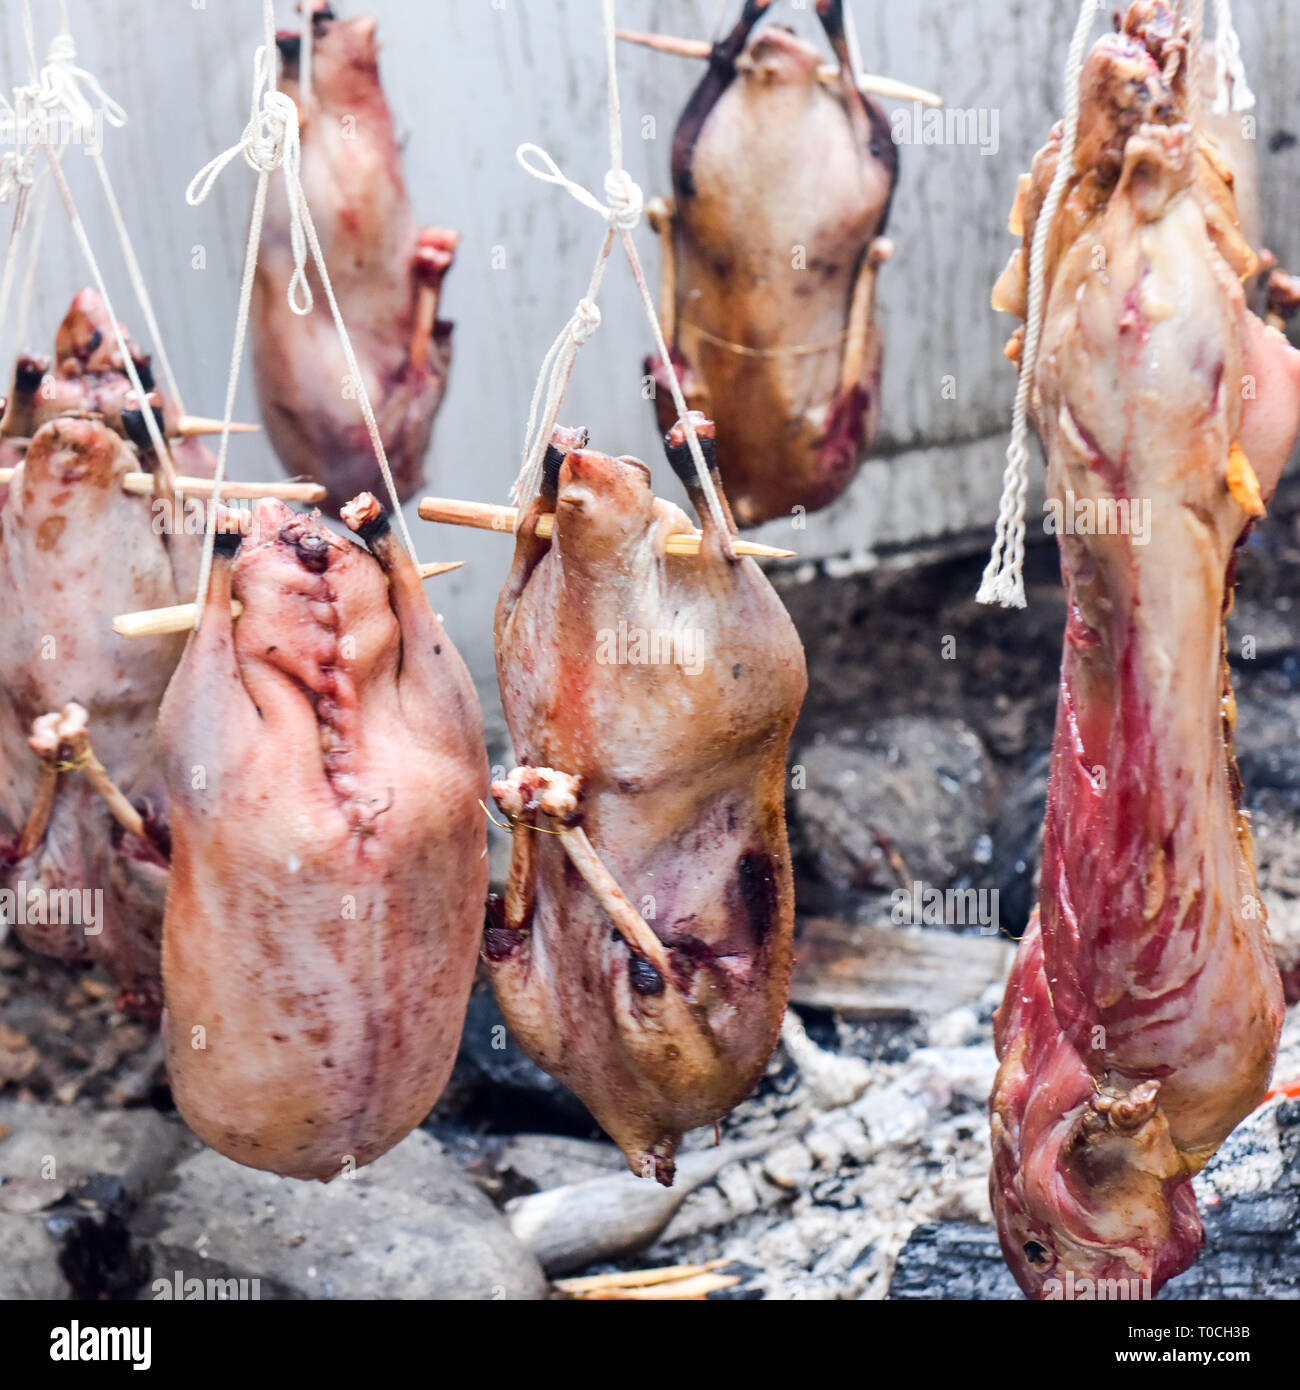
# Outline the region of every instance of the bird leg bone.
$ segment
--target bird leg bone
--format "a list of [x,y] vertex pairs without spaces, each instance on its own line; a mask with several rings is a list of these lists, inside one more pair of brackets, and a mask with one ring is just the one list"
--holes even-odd
[[893,243],[886,237],[875,237],[867,249],[856,277],[841,365],[840,391],[847,394],[860,382],[869,344],[877,271],[893,254]]
[[59,719],[57,714],[48,714],[35,720],[29,744],[41,760],[36,791],[26,823],[17,843],[16,857],[21,860],[31,855],[44,839],[53,805],[59,773],[58,764],[58,741],[54,740],[52,750],[41,728],[45,721]]
[[437,312],[442,281],[453,260],[458,241],[458,233],[440,228],[428,228],[422,233],[413,261],[412,272],[415,289],[415,305],[409,357],[412,365],[421,371],[426,364],[437,321]]
[[491,790],[498,807],[515,822],[537,829],[531,818],[537,811],[559,822],[561,842],[566,853],[633,953],[650,962],[664,979],[670,978],[670,966],[665,946],[633,906],[600,859],[580,823],[581,778],[546,767],[517,767],[502,781],[493,782]]
[[664,340],[671,347],[676,337],[676,286],[675,205],[671,199],[656,198],[645,206],[646,220],[661,241],[662,263],[660,289],[659,316]]
[[[37,718],[33,724],[29,744],[43,761],[42,779],[22,843],[27,841],[43,797],[53,800],[53,787],[50,777],[66,771],[80,771],[104,801],[112,815],[126,830],[152,844],[143,818],[94,755],[89,739],[87,711],[77,703],[69,702],[62,711],[48,713]],[[46,805],[35,843],[39,843],[48,822],[50,805]]]

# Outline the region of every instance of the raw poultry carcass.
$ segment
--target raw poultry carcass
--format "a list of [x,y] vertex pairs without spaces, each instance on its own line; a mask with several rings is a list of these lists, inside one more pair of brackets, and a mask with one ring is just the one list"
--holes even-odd
[[374,498],[363,494],[343,514],[369,550],[273,500],[258,503],[246,538],[222,537],[214,569],[201,626],[189,642],[158,717],[162,765],[170,797],[173,852],[163,951],[167,1060],[175,1102],[192,1129],[212,1147],[244,1164],[296,1177],[326,1180],[383,1154],[424,1118],[440,1093],[454,1061],[481,935],[487,878],[483,811],[488,774],[480,711],[468,673],[424,594],[419,573]]
[[[1232,747],[1234,715],[1222,626],[1231,603],[1235,552],[1274,489],[1300,422],[1300,356],[1247,309],[1241,287],[1256,263],[1237,226],[1230,174],[1187,114],[1187,26],[1164,0],[1130,6],[1120,31],[1097,42],[1083,69],[1078,151],[1045,258],[1046,300],[1032,411],[1048,457],[1048,502],[1056,511],[1068,610],[1038,912],[1022,943],[994,1034],[1001,1065],[991,1103],[994,1159],[990,1188],[1005,1255],[1022,1287],[1035,1298],[1149,1296],[1194,1259],[1203,1238],[1190,1180],[1267,1090],[1283,1010],[1278,972],[1268,943]],[[1012,225],[1025,239],[994,294],[994,305],[1025,316],[1029,245],[1061,150],[1059,126],[1023,182]]]
[[[530,1057],[576,1093],[622,1149],[632,1171],[670,1185],[681,1134],[726,1114],[757,1082],[776,1043],[787,992],[793,924],[793,889],[784,813],[786,747],[807,686],[802,648],[789,616],[753,559],[728,559],[700,494],[680,426],[669,438],[669,454],[699,510],[704,536],[698,557],[666,554],[667,536],[692,530],[684,512],[653,495],[646,465],[574,446],[586,440],[558,430],[541,485],[518,532],[514,563],[496,614],[497,664],[504,709],[520,767],[492,788],[498,804],[514,822],[511,869],[504,909],[485,934],[483,954],[508,1026]],[[555,514],[551,540],[533,534],[539,515]],[[712,427],[699,416],[696,428],[711,451]]]
[[[707,72],[679,120],[672,147],[673,204],[650,209],[663,243],[664,277],[661,317],[688,403],[717,421],[719,466],[738,522],[743,526],[826,506],[844,491],[872,446],[879,422],[882,352],[874,311],[876,274],[891,248],[883,236],[899,164],[885,113],[855,87],[845,39],[841,0],[819,0],[817,9],[839,63],[838,74],[828,78],[818,49],[773,23],[749,37],[771,0],[747,0],[737,25],[712,51]],[[649,360],[660,427],[669,428],[676,414],[661,361]]]
[[[436,227],[417,230],[401,171],[400,150],[379,76],[374,18],[336,19],[327,5],[315,5],[310,93],[301,92],[298,79],[300,35],[288,32],[277,39],[284,62],[280,87],[299,104],[303,188],[316,225],[334,291],[353,345],[401,500],[419,490],[434,418],[446,387],[453,325],[436,317],[441,284],[454,256],[457,233]],[[286,297],[294,268],[288,207],[283,188],[275,181],[269,200],[252,306],[255,372],[262,417],[272,445],[289,474],[311,477],[329,489],[326,505],[334,511],[363,489],[382,493],[380,474],[338,334],[313,263],[307,271],[315,307],[306,317],[292,312]]]
[[[26,352],[18,357],[0,425],[0,467],[11,467],[21,455],[24,445],[42,425],[61,417],[89,413],[99,417],[114,431],[135,443],[144,457],[140,467],[154,472],[153,445],[140,403],[124,367],[112,319],[99,293],[89,286],[76,294],[57,332],[53,358]],[[124,327],[117,328],[127,347],[177,472],[190,477],[212,477],[216,460],[197,437],[182,438],[179,406],[155,387],[150,356],[137,348]],[[182,546],[189,561],[198,555],[193,546]],[[197,582],[197,569],[191,563],[192,582]]]
[[[167,845],[164,792],[153,741],[154,714],[184,644],[178,635],[125,644],[110,628],[115,612],[177,604],[192,596],[192,581],[178,583],[178,567],[188,576],[194,537],[166,535],[153,524],[152,498],[124,492],[121,479],[142,465],[133,450],[100,419],[64,416],[38,427],[14,475],[0,518],[0,887],[35,898],[11,918],[21,939],[34,950],[68,959],[100,961],[116,976],[128,1001],[146,1010],[156,1007]],[[39,921],[30,907],[42,903]]]

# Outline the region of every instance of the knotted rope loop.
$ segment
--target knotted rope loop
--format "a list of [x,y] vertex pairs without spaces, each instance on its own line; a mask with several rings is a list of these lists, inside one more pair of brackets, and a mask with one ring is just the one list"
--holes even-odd
[[63,31],[52,40],[45,65],[41,70],[36,99],[38,105],[48,111],[65,113],[73,133],[82,139],[94,134],[97,108],[107,123],[119,129],[127,122],[127,115],[122,106],[110,97],[93,74],[76,64],[76,47],[71,35]]
[[1213,111],[1217,116],[1227,114],[1229,109],[1240,112],[1254,108],[1256,99],[1247,81],[1239,38],[1234,25],[1229,0],[1215,0],[1216,26],[1215,50],[1217,67],[1216,90]]
[[603,202],[589,190],[566,175],[546,151],[534,143],[526,142],[518,147],[516,157],[522,168],[532,176],[542,181],[562,188],[584,206],[601,216],[611,227],[619,231],[633,231],[641,219],[644,202],[642,191],[623,168],[608,170],[603,181],[607,201]]
[[288,209],[291,252],[294,266],[287,293],[290,310],[301,316],[311,313],[314,301],[306,272],[308,249],[304,223],[305,196],[301,182],[301,148],[297,106],[291,98],[272,85],[271,59],[265,46],[259,46],[255,53],[250,117],[238,142],[217,155],[198,171],[186,189],[186,203],[195,207],[205,201],[220,174],[239,156],[260,176],[268,176],[278,168],[283,171]]
[[583,346],[601,325],[602,317],[599,308],[595,302],[587,297],[579,301],[569,322],[567,331],[573,343],[578,346]]

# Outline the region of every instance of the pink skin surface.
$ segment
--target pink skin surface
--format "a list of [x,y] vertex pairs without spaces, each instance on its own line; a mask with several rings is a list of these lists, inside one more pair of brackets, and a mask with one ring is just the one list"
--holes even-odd
[[[653,495],[645,465],[586,451],[570,454],[559,475],[558,499],[533,507],[557,512],[553,541],[536,541],[526,520],[496,619],[498,670],[505,712],[518,762],[582,777],[581,824],[602,862],[669,951],[670,978],[643,971],[555,835],[516,828],[505,925],[488,930],[483,955],[507,1024],[532,1059],[575,1091],[622,1149],[633,1172],[670,1184],[681,1133],[725,1115],[757,1082],[776,1042],[787,991],[793,924],[793,889],[784,817],[785,751],[807,685],[802,648],[781,603],[752,559],[728,563],[706,516],[703,550],[697,559],[665,555],[666,536],[691,527],[681,510]],[[627,633],[691,633],[699,659],[652,662],[621,659],[613,642],[621,626]]]
[[[0,427],[0,436],[29,438],[44,424],[65,415],[87,411],[99,415],[114,430],[123,435],[122,411],[140,408],[130,380],[124,368],[116,334],[105,304],[95,289],[85,288],[74,297],[56,335],[54,359],[24,353],[19,357]],[[124,327],[120,330],[146,391],[152,391],[151,359],[136,347]],[[166,433],[174,433],[178,423],[176,406],[155,393],[154,406],[161,409]],[[210,476],[213,468],[198,469]]]
[[[64,958],[98,960],[112,972],[131,997],[147,1007],[158,1000],[158,957],[166,867],[158,849],[122,831],[83,776],[65,772],[59,781],[49,828],[34,854],[16,861],[11,857],[36,793],[41,764],[27,744],[33,719],[75,700],[87,709],[93,752],[129,800],[158,824],[165,816],[166,798],[151,737],[155,712],[184,644],[176,635],[128,643],[111,632],[110,619],[117,613],[173,605],[192,597],[177,581],[177,555],[191,540],[155,532],[150,498],[125,494],[120,479],[140,463],[119,437],[97,420],[63,418],[41,426],[25,454],[0,513],[0,845],[0,884],[103,891],[102,931],[89,935],[74,925],[17,927],[18,935],[33,949]],[[111,536],[111,564],[103,547]]]
[[[738,522],[749,527],[802,506],[815,510],[828,504],[844,490],[871,449],[879,422],[882,349],[875,322],[868,323],[860,372],[849,390],[840,388],[846,329],[857,276],[870,243],[883,229],[896,178],[897,155],[884,114],[848,82],[828,87],[817,78],[825,53],[774,24],[756,30],[735,64],[735,75],[721,90],[711,68],[680,121],[673,150],[676,341],[689,402],[717,422],[719,467]],[[660,426],[667,431],[676,417],[661,365],[652,359]],[[737,353],[721,343],[741,344],[760,353]]]
[[[1231,560],[1251,518],[1228,486],[1229,446],[1240,443],[1269,496],[1300,424],[1300,357],[1246,309],[1233,242],[1211,230],[1225,193],[1182,118],[1183,86],[1164,75],[1172,18],[1159,1],[1134,5],[1125,32],[1099,41],[1084,72],[1084,128],[1101,158],[1082,163],[1053,246],[1034,412],[1047,454],[1049,497],[1148,504],[1149,538],[1111,532],[1059,536],[1069,611],[1045,830],[1040,909],[1023,942],[995,1029],[1001,1067],[991,1102],[994,1160],[990,1187],[1004,1252],[1022,1287],[1033,1297],[1060,1297],[1066,1279],[1146,1279],[1149,1294],[1192,1262],[1202,1240],[1190,1179],[1266,1091],[1281,1023],[1282,996],[1256,888],[1248,822],[1239,810],[1222,623],[1231,599]],[[1040,201],[1054,159],[1039,157],[1033,187]]]
[[[415,565],[390,533],[371,540],[371,552],[276,502],[262,501],[235,559],[217,561],[201,628],[190,640],[159,714],[158,737],[172,808],[173,859],[162,943],[168,1070],[178,1109],[204,1142],[237,1161],[290,1176],[326,1180],[381,1155],[423,1119],[442,1090],[456,1054],[481,933],[487,877],[483,812],[488,779],[481,718],[470,677],[423,592]],[[243,603],[242,617],[231,620],[231,597]]]
[[[455,252],[457,234],[440,228],[417,230],[403,178],[392,118],[380,82],[374,18],[316,21],[311,94],[299,89],[296,48],[288,38],[281,88],[300,105],[302,180],[341,313],[349,331],[398,489],[404,501],[419,489],[434,418],[445,388],[451,350],[451,324],[439,320],[418,328],[422,301],[431,305]],[[293,268],[287,205],[280,180],[274,180],[270,194],[252,306],[255,375],[264,423],[272,445],[288,473],[312,478],[328,487],[327,507],[335,510],[363,489],[385,495],[355,390],[344,391],[350,372],[314,265],[307,271],[316,306],[307,317],[294,314],[285,299]]]

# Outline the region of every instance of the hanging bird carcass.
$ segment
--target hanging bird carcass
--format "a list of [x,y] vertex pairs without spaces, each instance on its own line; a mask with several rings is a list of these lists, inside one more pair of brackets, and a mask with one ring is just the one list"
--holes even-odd
[[[708,69],[678,122],[671,151],[674,198],[646,209],[662,240],[663,276],[660,313],[665,336],[688,403],[716,421],[718,464],[738,522],[743,526],[826,506],[843,492],[872,448],[879,424],[882,351],[875,310],[877,272],[892,250],[884,234],[898,172],[898,154],[885,113],[855,84],[845,35],[842,0],[819,0],[817,10],[839,63],[828,73],[818,49],[773,23],[753,31],[769,9],[769,0],[747,0],[737,26],[708,53]],[[661,429],[668,430],[677,416],[664,363],[653,357],[647,363]]]
[[[435,416],[446,386],[453,326],[437,315],[442,279],[452,263],[458,236],[440,227],[417,228],[401,170],[401,152],[379,74],[375,19],[369,16],[337,20],[327,4],[315,6],[310,93],[299,87],[300,34],[287,32],[277,38],[283,61],[281,87],[298,105],[301,124],[301,179],[339,308],[345,320],[399,494],[404,502],[419,489]],[[270,191],[251,308],[255,376],[262,417],[270,442],[288,473],[312,478],[327,487],[326,506],[335,511],[361,491],[384,492],[370,437],[359,410],[358,395],[315,266],[309,261],[306,273],[315,307],[305,316],[291,309],[288,293],[295,266],[286,188],[276,179]]]
[[[776,1044],[787,993],[793,934],[793,887],[784,811],[786,749],[807,685],[802,647],[789,616],[753,559],[726,557],[679,425],[669,439],[669,453],[700,515],[703,539],[695,557],[666,553],[667,537],[691,529],[680,509],[654,496],[645,464],[588,450],[560,430],[548,454],[540,494],[529,504],[517,534],[514,565],[496,609],[496,648],[502,698],[519,768],[492,788],[498,804],[515,822],[507,896],[484,939],[483,955],[507,1024],[528,1055],[577,1094],[620,1146],[633,1172],[670,1184],[681,1134],[722,1117],[755,1086]],[[695,423],[705,449],[712,448],[712,427],[701,416]],[[555,517],[550,540],[535,535],[538,518]]]

